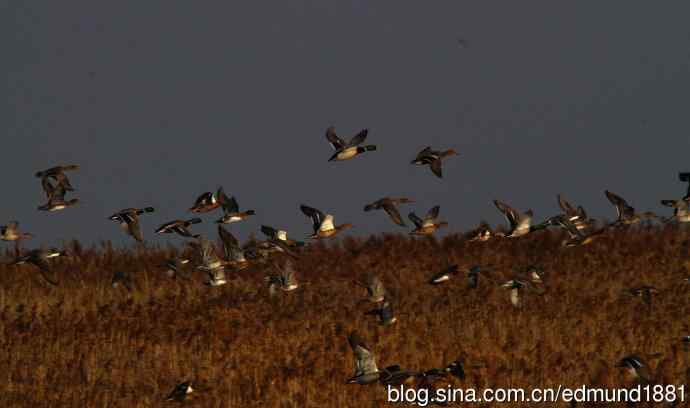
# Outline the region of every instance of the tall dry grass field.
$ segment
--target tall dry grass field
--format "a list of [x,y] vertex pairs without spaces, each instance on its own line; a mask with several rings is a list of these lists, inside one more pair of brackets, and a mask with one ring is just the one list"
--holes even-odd
[[[381,385],[345,385],[354,370],[353,354],[347,343],[347,333],[356,329],[377,356],[379,367],[397,363],[408,369],[431,369],[463,356],[468,366],[466,381],[451,380],[456,387],[482,387],[623,386],[627,380],[615,363],[632,352],[646,357],[661,384],[686,384],[687,357],[680,339],[689,334],[690,284],[682,282],[688,273],[681,243],[687,236],[680,228],[667,226],[613,232],[585,247],[560,248],[561,235],[545,231],[522,239],[470,243],[455,235],[439,241],[388,235],[311,245],[294,264],[303,284],[299,290],[269,299],[263,278],[267,267],[258,265],[241,272],[224,287],[204,287],[202,272],[195,272],[191,281],[169,279],[157,265],[176,250],[172,248],[146,248],[120,252],[106,245],[86,249],[74,242],[68,248],[73,256],[55,264],[60,283],[59,287],[46,286],[33,266],[0,266],[0,407],[131,407],[176,406],[162,400],[179,381],[192,380],[196,390],[184,405],[202,407],[375,407],[385,405],[386,391]],[[352,282],[368,272],[378,273],[385,285],[398,293],[398,323],[383,328],[373,317],[363,315],[372,306],[360,302],[366,291]],[[498,285],[512,276],[512,267],[541,263],[546,271],[544,295],[526,293],[522,309],[511,306],[508,291]],[[440,269],[445,254],[462,268],[477,264],[494,264],[493,281],[481,278],[477,289],[469,290],[462,275],[438,287],[428,284],[429,277]],[[622,296],[625,289],[646,284],[659,288],[650,308],[639,298]],[[114,271],[128,272],[134,282],[133,291],[110,287]]]

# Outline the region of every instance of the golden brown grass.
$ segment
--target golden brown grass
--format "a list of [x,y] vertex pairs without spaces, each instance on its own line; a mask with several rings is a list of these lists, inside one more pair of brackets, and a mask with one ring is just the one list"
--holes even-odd
[[[680,255],[680,243],[687,235],[678,229],[667,227],[614,232],[587,247],[561,249],[559,235],[546,232],[522,239],[469,243],[454,235],[440,241],[384,235],[311,246],[295,264],[304,287],[271,301],[267,295],[261,265],[241,272],[224,287],[210,288],[201,285],[201,273],[191,282],[170,280],[155,266],[175,250],[161,247],[118,252],[107,245],[86,250],[73,243],[74,258],[56,264],[61,286],[54,288],[45,286],[32,266],[0,266],[0,407],[127,407],[176,406],[162,400],[178,381],[192,379],[197,390],[185,406],[214,407],[372,407],[385,405],[385,388],[343,384],[353,372],[353,357],[345,336],[356,329],[378,356],[379,367],[397,363],[408,369],[438,368],[461,356],[470,364],[482,362],[484,367],[469,369],[466,381],[452,383],[459,387],[533,387],[594,385],[614,387],[626,384],[621,371],[613,366],[622,356],[634,352],[644,355],[663,354],[649,360],[651,367],[660,366],[658,381],[665,384],[686,383],[686,358],[679,338],[689,333],[690,284],[684,284],[686,258]],[[476,290],[468,290],[461,276],[439,287],[427,284],[429,277],[441,267],[444,252],[463,268],[475,264],[496,264],[498,280],[511,277],[511,266],[539,263],[545,265],[547,292],[542,296],[527,296],[520,311],[510,305],[507,291],[484,279]],[[371,307],[358,302],[365,292],[351,281],[367,272],[377,272],[387,286],[399,291],[398,324],[381,328],[374,319],[362,314]],[[649,309],[640,299],[621,297],[623,289],[648,283],[662,290]],[[132,276],[136,286],[131,293],[110,287],[112,273],[121,269]]]

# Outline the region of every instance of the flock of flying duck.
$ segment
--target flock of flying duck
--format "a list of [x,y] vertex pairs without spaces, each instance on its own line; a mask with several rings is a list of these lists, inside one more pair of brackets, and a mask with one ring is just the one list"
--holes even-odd
[[[189,211],[196,214],[208,213],[220,208],[223,215],[215,221],[222,246],[221,254],[212,241],[201,235],[192,232],[193,226],[202,222],[202,218],[178,219],[163,223],[155,233],[175,234],[192,240],[187,242],[197,253],[195,268],[208,274],[207,286],[220,286],[226,284],[226,269],[243,270],[253,261],[263,262],[273,254],[283,254],[288,256],[282,267],[271,264],[275,272],[265,277],[271,297],[279,291],[290,292],[300,287],[290,257],[296,258],[306,243],[288,238],[286,231],[262,225],[261,230],[266,237],[264,241],[252,240],[243,245],[223,226],[242,221],[256,214],[253,210],[241,210],[235,197],[228,197],[220,186],[217,191],[201,193]],[[650,212],[639,213],[620,196],[607,190],[604,194],[617,211],[616,221],[602,226],[589,217],[582,206],[573,206],[561,195],[556,196],[562,213],[548,218],[540,223],[533,223],[533,210],[518,211],[502,201],[494,200],[494,205],[507,219],[509,229],[505,232],[494,231],[485,222],[466,235],[469,241],[486,241],[496,238],[517,238],[551,227],[563,228],[569,237],[561,244],[566,247],[586,245],[612,228],[626,227],[647,219],[656,219],[663,222],[690,222],[690,173],[679,173],[680,181],[689,183],[685,197],[672,200],[661,200],[662,205],[673,208],[673,216],[660,217]],[[460,358],[444,368],[415,372],[393,365],[379,370],[374,355],[356,332],[347,336],[355,357],[355,374],[346,382],[361,384],[377,382],[386,385],[398,385],[414,379],[419,387],[431,388],[434,382],[449,375],[464,379],[464,365]],[[32,238],[33,234],[20,231],[18,222],[14,221],[0,227],[0,239],[16,243],[16,258],[10,264],[17,265],[28,263],[34,265],[48,284],[59,285],[50,265],[51,258],[68,255],[65,251],[43,247],[23,252],[19,242]],[[66,173],[79,169],[78,164],[52,167],[34,174],[40,180],[47,202],[37,208],[41,211],[59,211],[74,206],[80,201],[76,198],[66,199],[66,195],[76,192]],[[367,289],[367,300],[378,306],[367,314],[377,316],[381,325],[390,325],[397,321],[393,309],[394,298],[376,275],[369,274],[364,282],[356,282]],[[344,161],[377,149],[375,145],[364,145],[369,131],[365,128],[347,141],[337,136],[334,127],[328,127],[326,137],[335,151],[328,161]],[[303,204],[299,210],[312,221],[313,232],[308,238],[319,239],[333,237],[353,224],[335,224],[334,216]],[[520,307],[520,292],[525,289],[542,292],[540,284],[543,271],[539,266],[529,265],[518,276],[500,285],[510,290],[510,299],[513,306]],[[155,212],[153,207],[122,209],[109,217],[137,242],[144,242],[140,219],[142,215]],[[411,235],[430,236],[448,223],[439,219],[440,206],[434,206],[422,217],[410,211],[408,218],[414,226]],[[446,261],[441,271],[431,277],[430,284],[439,284],[462,272],[467,275],[468,287],[476,288],[479,277],[492,267],[476,265],[464,271]],[[410,163],[429,167],[434,175],[443,178],[442,161],[458,153],[452,149],[438,151],[426,146]],[[395,224],[406,227],[398,209],[399,205],[415,202],[405,197],[385,197],[364,206],[364,211],[383,210]],[[619,366],[627,368],[639,381],[649,381],[645,364],[639,357],[632,355],[621,360]],[[163,266],[170,277],[184,276],[183,267],[192,263],[190,259],[168,259]],[[183,400],[193,390],[190,381],[178,385],[169,396],[170,400]],[[648,303],[655,289],[651,286],[631,289],[630,294],[641,297]],[[113,286],[123,286],[131,290],[130,278],[119,271],[113,278]],[[690,346],[690,336],[683,341]]]

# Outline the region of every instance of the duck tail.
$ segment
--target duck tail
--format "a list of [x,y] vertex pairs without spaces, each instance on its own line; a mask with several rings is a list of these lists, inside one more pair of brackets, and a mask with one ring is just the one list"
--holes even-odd
[[187,221],[188,224],[197,224],[202,222],[202,220],[200,218],[196,217]]
[[245,211],[245,214],[248,215],[255,215],[255,210],[249,210]]
[[155,211],[156,210],[152,207],[145,207],[143,210],[143,212],[147,213],[151,213]]
[[72,205],[73,205],[77,204],[80,200],[75,198],[70,200],[66,203],[71,206]]

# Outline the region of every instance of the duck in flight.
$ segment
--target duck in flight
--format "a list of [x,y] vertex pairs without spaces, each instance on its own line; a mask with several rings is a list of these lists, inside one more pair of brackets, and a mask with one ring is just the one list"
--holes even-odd
[[349,142],[346,142],[336,134],[334,126],[330,126],[326,131],[326,137],[334,149],[335,151],[328,161],[342,161],[351,159],[367,151],[376,151],[376,145],[368,145],[362,146],[366,139],[368,134],[368,129],[364,129],[351,138]]
[[164,233],[168,234],[175,233],[183,237],[192,238],[199,238],[199,234],[193,234],[189,231],[189,227],[194,224],[197,224],[203,221],[199,218],[194,218],[187,220],[174,220],[166,223],[160,226],[155,232],[159,234]]
[[281,269],[274,265],[278,273],[267,276],[265,279],[269,287],[269,295],[273,297],[277,294],[279,289],[285,292],[289,292],[298,288],[299,286],[296,276],[296,272],[292,263],[288,259]]
[[416,165],[429,165],[431,170],[438,178],[442,178],[442,161],[446,158],[453,155],[459,155],[454,149],[450,149],[443,151],[433,151],[429,145],[421,151],[417,155],[415,159],[411,161],[411,164]]
[[384,302],[387,292],[383,283],[377,275],[373,273],[368,273],[363,281],[355,281],[356,284],[363,287],[367,290],[367,298],[364,299],[372,303]]
[[652,379],[650,371],[646,363],[639,356],[632,354],[621,359],[616,365],[616,367],[625,369],[631,379],[640,384],[649,384]]
[[18,256],[12,265],[31,264],[37,267],[45,281],[52,285],[57,286],[58,284],[56,277],[55,277],[53,269],[49,261],[51,259],[62,256],[66,256],[66,251],[60,251],[54,248],[47,249],[39,248],[30,251],[23,255]]
[[193,206],[189,210],[190,212],[197,213],[205,213],[213,210],[221,206],[221,202],[220,201],[222,196],[224,196],[223,188],[219,187],[215,193],[211,192],[205,192],[200,195],[196,200]]
[[659,218],[652,212],[639,213],[620,196],[608,190],[605,190],[605,194],[608,199],[615,208],[617,213],[617,218],[615,222],[610,225],[613,226],[625,226],[635,224],[646,218],[646,219],[653,218]]
[[209,279],[205,284],[213,287],[225,285],[227,282],[225,271],[226,264],[217,253],[215,246],[212,242],[203,236],[196,237],[197,241],[191,241],[190,245],[196,248],[200,262],[196,267],[196,269],[208,273]]
[[373,383],[379,380],[380,376],[380,372],[377,366],[374,353],[369,349],[357,333],[353,332],[348,336],[348,342],[355,356],[355,374],[347,380],[347,384],[358,384],[363,385]]
[[303,213],[304,214],[312,219],[313,229],[313,234],[308,238],[315,239],[331,237],[344,230],[352,228],[352,224],[347,223],[338,225],[334,225],[334,216],[330,214],[326,214],[319,210],[305,205],[301,205],[300,208]]
[[239,206],[237,201],[235,197],[228,198],[225,194],[221,192],[220,198],[221,206],[223,210],[223,216],[215,222],[221,224],[228,224],[241,221],[255,214],[254,210],[239,211]]
[[504,236],[509,238],[522,237],[538,229],[531,225],[533,215],[533,211],[530,209],[522,213],[517,211],[507,204],[498,200],[494,200],[493,202],[496,207],[505,217],[509,223],[510,227],[509,232]]
[[170,394],[166,397],[166,401],[170,401],[181,402],[185,401],[186,399],[194,390],[190,381],[185,381],[175,386],[175,387]]
[[139,221],[139,216],[145,213],[151,213],[155,211],[153,207],[146,207],[144,208],[130,208],[124,209],[110,216],[109,219],[120,224],[121,228],[129,235],[139,242],[143,242],[143,236]]
[[588,228],[590,224],[590,220],[589,220],[586,212],[582,206],[575,207],[568,202],[561,194],[557,194],[557,199],[559,206],[569,221],[573,223],[578,230],[580,230]]
[[0,239],[7,242],[15,242],[15,250],[16,254],[20,254],[20,241],[33,238],[33,234],[26,232],[21,232],[19,229],[19,223],[16,221],[12,221],[4,225],[0,226]]
[[56,183],[63,186],[66,191],[75,191],[71,184],[68,178],[65,174],[66,171],[73,171],[79,169],[79,165],[66,165],[64,166],[56,166],[43,171],[39,171],[35,173],[35,177],[41,178],[42,184],[48,183],[51,181],[48,179],[53,179]]
[[412,235],[431,235],[439,229],[448,225],[448,223],[444,221],[439,221],[438,218],[440,210],[440,206],[437,205],[431,208],[427,213],[423,219],[418,216],[413,212],[408,213],[408,218],[412,221],[415,226],[414,230],[409,233]]
[[50,212],[59,211],[75,205],[80,201],[75,198],[68,200],[64,198],[67,191],[65,187],[62,183],[58,183],[55,185],[49,182],[44,182],[43,186],[47,196],[48,196],[48,200],[46,204],[37,207],[38,211],[46,211]]
[[225,260],[224,261],[224,265],[232,266],[236,270],[242,270],[249,266],[249,263],[245,256],[245,252],[234,235],[225,229],[222,225],[218,225],[218,231],[219,237],[222,243]]
[[679,180],[681,181],[688,182],[688,190],[683,198],[675,200],[661,200],[661,204],[674,209],[673,216],[664,220],[668,222],[675,220],[682,223],[690,222],[690,172],[684,172],[679,174]]
[[295,248],[305,246],[304,242],[300,241],[293,240],[288,237],[287,231],[274,228],[266,225],[261,225],[261,232],[267,237],[269,242],[274,243],[285,245],[291,248]]
[[403,220],[397,208],[397,204],[410,203],[415,202],[407,198],[401,197],[400,198],[384,197],[372,203],[368,204],[364,207],[364,211],[367,212],[374,210],[378,210],[383,209],[393,222],[398,225],[405,227],[406,225]]

